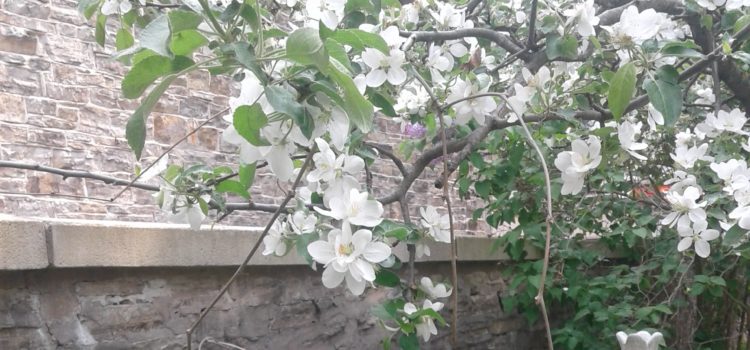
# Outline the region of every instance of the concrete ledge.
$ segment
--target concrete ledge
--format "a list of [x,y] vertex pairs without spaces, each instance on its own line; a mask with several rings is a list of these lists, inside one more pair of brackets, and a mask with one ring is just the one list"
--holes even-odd
[[[0,216],[0,270],[94,267],[175,267],[236,266],[242,262],[252,246],[256,243],[262,228],[250,227],[204,226],[200,231],[193,231],[186,225],[132,222],[46,219],[42,221]],[[458,261],[500,261],[510,259],[502,250],[490,251],[494,238],[461,236],[457,238]],[[284,257],[264,256],[257,252],[249,265],[306,265],[305,261],[292,252]],[[435,243],[430,246],[431,255],[416,260],[426,262],[450,261],[450,245],[442,243]],[[400,245],[393,252],[404,261],[409,259],[404,245]],[[541,258],[541,252],[533,249],[527,249],[529,259]]]
[[48,255],[46,239],[45,223],[37,221],[6,221],[0,220],[0,269],[7,270],[14,270],[37,269],[48,267]]

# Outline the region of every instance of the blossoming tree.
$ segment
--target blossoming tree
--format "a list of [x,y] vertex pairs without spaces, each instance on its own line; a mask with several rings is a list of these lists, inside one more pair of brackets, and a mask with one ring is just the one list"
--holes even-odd
[[[383,343],[413,350],[447,325],[456,341],[456,272],[453,260],[452,282],[414,277],[414,257],[430,254],[428,242],[455,243],[448,187],[455,186],[462,197],[481,197],[486,205],[473,213],[474,219],[512,227],[496,243],[518,262],[505,270],[509,288],[500,298],[505,311],[518,310],[533,323],[542,320],[550,347],[577,349],[611,348],[628,337],[616,331],[658,330],[674,348],[737,348],[747,343],[750,242],[750,175],[745,158],[750,150],[746,112],[750,106],[750,0],[603,0],[415,1],[403,4],[393,0],[158,0],[80,0],[81,12],[96,23],[96,38],[102,44],[113,33],[117,60],[130,67],[121,84],[125,98],[143,98],[127,124],[127,141],[138,159],[144,150],[148,114],[176,78],[198,69],[235,78],[240,89],[224,111],[207,119],[225,118],[224,141],[238,147],[234,169],[204,164],[186,167],[156,161],[128,184],[138,188],[138,178],[160,176],[158,203],[171,221],[189,223],[192,227],[240,209],[274,213],[262,235],[263,255],[300,254],[319,270],[326,289],[344,285],[355,296],[370,288],[393,288],[403,291],[372,310],[392,336]],[[437,161],[443,172],[434,185],[443,188],[447,214],[421,203],[410,203],[407,192],[426,167]],[[289,193],[280,205],[257,203],[248,194],[257,168],[267,166]],[[393,161],[403,179],[391,192],[375,199],[369,185],[368,165],[378,156]],[[408,138],[395,148],[371,141],[376,116],[399,122]],[[618,255],[618,261],[581,243],[593,236]],[[403,223],[383,218],[384,206],[398,204],[403,212]],[[524,261],[528,245],[545,251],[542,261]],[[410,260],[402,262],[391,253],[395,245],[407,244]],[[446,322],[439,312],[451,296],[452,317]],[[420,222],[410,222],[408,209],[419,206]],[[247,198],[245,203],[227,203],[227,193]],[[117,21],[117,32],[107,33],[107,22]],[[410,271],[402,281],[397,274],[402,267]],[[256,251],[256,245],[239,271]]]

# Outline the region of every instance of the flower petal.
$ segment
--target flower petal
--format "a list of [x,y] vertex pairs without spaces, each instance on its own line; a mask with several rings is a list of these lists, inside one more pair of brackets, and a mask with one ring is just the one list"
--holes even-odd
[[[373,263],[378,263],[383,261],[387,259],[391,254],[391,249],[389,245],[382,242],[372,242],[368,244],[363,253],[363,257],[367,260]],[[429,250],[425,251],[429,256],[429,253],[427,253]]]
[[322,264],[329,264],[336,257],[334,248],[329,242],[323,241],[316,241],[311,243],[307,246],[307,250],[311,257],[316,261]]
[[346,274],[341,272],[336,271],[336,270],[329,266],[323,271],[322,275],[322,279],[323,285],[327,288],[334,288],[340,285],[344,279]]

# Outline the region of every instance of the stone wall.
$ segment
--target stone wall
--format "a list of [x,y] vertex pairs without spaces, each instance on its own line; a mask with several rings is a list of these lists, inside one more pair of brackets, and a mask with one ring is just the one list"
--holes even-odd
[[[92,26],[76,12],[76,0],[0,0],[0,160],[32,162],[60,168],[85,170],[129,179],[135,167],[135,160],[124,139],[126,120],[138,104],[121,96],[120,83],[125,67],[110,58],[114,50],[111,44],[104,49],[95,44]],[[113,203],[106,201],[120,190],[97,181],[72,178],[66,179],[46,173],[0,168],[0,212],[36,217],[146,221],[159,221],[161,215],[150,194],[141,190],[130,190]],[[197,72],[177,81],[157,105],[148,122],[148,140],[144,157],[150,161],[209,116],[225,108],[234,88],[226,78],[211,77],[207,72]],[[219,118],[178,146],[171,156],[173,163],[188,164],[199,161],[217,164],[229,164],[238,161],[231,146],[221,142],[221,133],[226,124]],[[428,169],[422,178],[413,183],[411,214],[417,217],[419,205],[442,205],[441,191],[432,186],[438,172]],[[384,160],[373,165],[375,195],[379,195],[395,187],[401,181],[397,169]],[[455,201],[456,226],[460,233],[490,232],[486,225],[470,222],[471,211],[479,205],[470,201]],[[252,191],[253,199],[259,203],[279,203],[281,194],[274,178],[261,172]],[[403,138],[399,126],[380,118],[371,139],[376,142],[395,144]],[[227,224],[260,225],[269,214],[251,213],[236,213],[225,219]],[[46,195],[52,193],[97,198],[105,200],[69,198]],[[386,208],[388,216],[395,218],[401,216],[396,205]],[[40,195],[31,196],[8,193],[35,193]]]
[[[148,268],[114,269],[99,268],[95,269],[55,269],[30,272],[0,272],[0,349],[182,349],[185,344],[185,331],[233,272],[231,268],[192,268],[188,269]],[[241,276],[197,330],[194,337],[199,341],[207,337],[236,344],[248,349],[379,349],[379,342],[390,333],[379,326],[368,310],[384,297],[387,289],[371,290],[362,297],[355,297],[342,288],[330,290],[322,286],[319,274],[303,266],[275,267],[252,267]],[[460,349],[534,349],[533,344],[542,338],[529,331],[526,321],[518,316],[504,314],[499,305],[497,295],[499,286],[487,282],[499,278],[495,264],[459,264],[461,272],[459,318]],[[418,264],[419,273],[439,278],[448,270],[448,263]],[[439,333],[423,348],[428,349],[446,349],[449,330],[441,326]],[[208,345],[203,349],[219,349]],[[449,318],[447,307],[443,314]]]
[[[58,220],[30,221],[0,216],[0,349],[182,349],[186,341],[184,332],[211,301],[258,238],[259,232],[251,228],[217,227],[212,230],[193,231],[176,225],[164,225]],[[383,300],[392,289],[368,289],[362,297],[355,297],[343,287],[328,289],[322,285],[320,275],[292,253],[283,258],[255,256],[249,266],[196,331],[194,339],[198,341],[210,337],[252,349],[378,349],[380,341],[389,334],[369,312],[370,308]],[[487,251],[492,239],[481,237],[462,237],[458,242],[459,298],[459,349],[541,349],[544,338],[539,328],[531,329],[522,316],[504,313],[497,297],[505,292],[498,262],[508,258],[504,253]],[[450,270],[449,251],[444,244],[433,244],[431,256],[419,259],[416,265],[416,276],[429,276],[435,281],[446,281]],[[439,335],[431,340],[424,349],[447,349],[448,328],[440,327]],[[403,259],[407,255],[402,246],[394,252]],[[440,312],[449,320],[450,307]],[[208,345],[203,349],[219,349]]]

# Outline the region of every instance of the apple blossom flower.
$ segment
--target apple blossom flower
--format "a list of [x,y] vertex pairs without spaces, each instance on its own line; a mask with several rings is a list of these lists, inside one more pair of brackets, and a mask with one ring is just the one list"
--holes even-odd
[[645,331],[640,331],[632,334],[628,334],[624,332],[617,332],[616,336],[622,350],[658,350],[659,345],[664,345],[663,335],[659,332],[651,334]]
[[730,212],[728,216],[730,219],[737,220],[737,224],[742,228],[746,230],[750,230],[750,206],[746,205],[740,205],[731,212]]
[[309,19],[322,22],[327,28],[335,29],[343,19],[346,2],[346,0],[307,0],[305,3],[305,8]]
[[300,235],[304,234],[308,234],[314,232],[317,222],[317,218],[314,214],[310,213],[305,213],[304,211],[298,210],[291,217],[288,222],[293,232]]
[[678,251],[683,252],[684,251],[694,244],[696,254],[703,258],[707,258],[710,254],[710,245],[709,241],[713,240],[719,237],[719,231],[714,229],[707,229],[707,223],[705,220],[691,223],[691,221],[688,217],[684,216],[678,220],[677,229],[678,233],[682,238],[678,245]]
[[261,254],[266,256],[273,254],[277,256],[282,256],[286,254],[288,249],[288,246],[284,238],[285,232],[284,224],[279,220],[274,221],[267,234],[263,240],[264,246],[264,250]]
[[426,293],[431,299],[441,298],[445,298],[449,297],[452,293],[452,288],[448,289],[445,284],[439,283],[435,285],[432,280],[428,277],[422,277],[420,281],[420,289]]
[[446,214],[441,216],[433,206],[427,206],[420,209],[421,218],[420,222],[422,226],[428,230],[428,234],[434,239],[439,242],[450,243],[450,233],[449,218]]
[[[198,199],[186,195],[176,194],[174,188],[169,185],[163,185],[161,188],[161,210],[165,213],[165,217],[168,222],[175,223],[188,223],[193,230],[198,230],[206,216],[199,204]],[[210,201],[210,195],[204,194],[199,198],[205,202]]]
[[665,196],[666,201],[670,203],[673,211],[661,220],[662,225],[673,225],[683,216],[687,216],[692,222],[701,222],[706,220],[706,213],[703,208],[707,205],[706,201],[698,203],[697,200],[702,196],[702,189],[696,185],[687,186],[682,189],[673,187],[672,186]]
[[522,75],[528,87],[535,88],[542,91],[545,91],[547,85],[551,80],[551,74],[550,69],[543,65],[534,75],[526,67],[522,68]]
[[435,21],[435,24],[438,29],[444,30],[455,29],[464,27],[466,22],[464,9],[457,9],[454,4],[448,3],[437,2],[438,11],[436,12],[430,9],[430,14]]
[[[484,97],[473,98],[456,103],[452,107],[455,111],[456,122],[460,124],[466,124],[473,118],[478,124],[484,124],[485,116],[489,114],[497,108],[497,104],[493,98],[489,96],[482,96]],[[474,84],[458,77],[450,88],[450,93],[446,101],[449,103],[487,91],[488,86],[481,90]]]
[[698,5],[710,11],[713,11],[717,9],[717,7],[721,7],[724,6],[727,1],[728,0],[696,0],[697,5]]
[[699,159],[700,160],[711,161],[713,158],[709,156],[705,156],[708,150],[708,143],[704,143],[699,146],[694,146],[690,147],[686,146],[680,146],[676,147],[674,154],[670,154],[670,156],[677,164],[686,169],[691,169]]
[[733,195],[735,191],[744,189],[750,187],[750,172],[747,167],[747,164],[745,160],[729,159],[728,161],[719,163],[711,163],[710,167],[725,184],[726,185],[723,190],[730,195]]
[[424,256],[429,256],[431,255],[431,251],[428,244],[422,241],[419,241],[415,243],[415,255],[418,259]]
[[695,127],[710,137],[713,137],[718,135],[725,131],[743,135],[749,134],[742,129],[748,120],[744,112],[737,108],[736,108],[729,112],[721,110],[716,114],[707,114],[705,122],[699,124]]
[[372,87],[379,87],[386,81],[393,85],[401,85],[406,79],[407,75],[402,67],[405,62],[405,55],[403,51],[395,48],[390,50],[390,52],[387,56],[382,52],[376,49],[370,48],[366,48],[362,55],[362,60],[371,70],[366,76],[366,85]]
[[325,210],[315,206],[316,211],[323,215],[331,217],[337,220],[344,220],[355,225],[371,227],[377,226],[382,221],[383,207],[381,203],[376,200],[372,200],[368,199],[369,194],[366,192],[360,192],[356,189],[352,189],[348,194],[330,201],[330,210]]
[[454,60],[452,55],[444,50],[441,46],[432,44],[429,49],[428,56],[425,63],[431,74],[432,82],[436,84],[443,84],[445,80],[441,73],[452,69],[454,65]]
[[[437,335],[437,329],[431,316],[426,315],[420,317],[419,323],[416,324],[416,331],[418,336],[422,337],[423,341],[428,342],[432,334],[433,335]],[[431,309],[438,313],[443,308],[444,304],[439,302],[432,303],[430,300],[424,300],[422,309]],[[407,315],[411,315],[419,311],[413,303],[408,302],[404,306],[404,311]]]
[[348,289],[355,295],[361,295],[366,287],[366,282],[371,282],[375,280],[375,269],[373,265],[388,259],[391,254],[390,246],[382,242],[373,242],[372,237],[372,231],[361,229],[352,234],[348,223],[344,223],[341,230],[335,229],[329,232],[327,241],[319,240],[308,245],[307,249],[309,254],[315,261],[324,265],[325,269],[322,275],[323,285],[328,288],[334,288],[338,286],[345,280]]
[[646,157],[636,152],[648,148],[647,144],[639,142],[635,142],[635,137],[637,133],[640,133],[641,123],[634,124],[626,120],[617,126],[617,130],[621,148],[623,149],[637,159],[642,160],[646,160]]
[[563,186],[561,192],[562,195],[571,194],[577,194],[582,190],[584,178],[587,172],[596,168],[601,163],[601,144],[599,138],[595,136],[590,136],[587,142],[580,139],[572,141],[572,151],[565,151],[558,154],[555,160],[555,166],[562,172]]
[[656,131],[657,125],[662,126],[664,125],[664,118],[661,112],[657,111],[653,104],[649,103],[647,107],[648,115],[647,122],[649,126],[651,131]]
[[646,41],[660,35],[660,34],[669,36],[670,29],[674,33],[674,25],[665,13],[656,12],[654,9],[649,9],[639,12],[637,7],[631,5],[622,12],[618,23],[607,27],[603,26],[602,28],[608,31],[614,42],[621,47],[625,46],[640,45]]
[[405,87],[399,92],[394,108],[398,113],[415,114],[423,115],[426,111],[426,107],[430,101],[429,93],[426,90],[421,84],[410,84]]
[[130,0],[105,0],[102,4],[100,11],[101,14],[107,16],[115,14],[124,14],[132,10],[132,4]]
[[598,25],[599,19],[596,15],[596,11],[594,7],[594,0],[587,0],[587,1],[577,4],[574,8],[565,10],[562,14],[568,18],[566,22],[566,26],[576,21],[576,29],[579,35],[585,38],[595,34],[594,27]]

